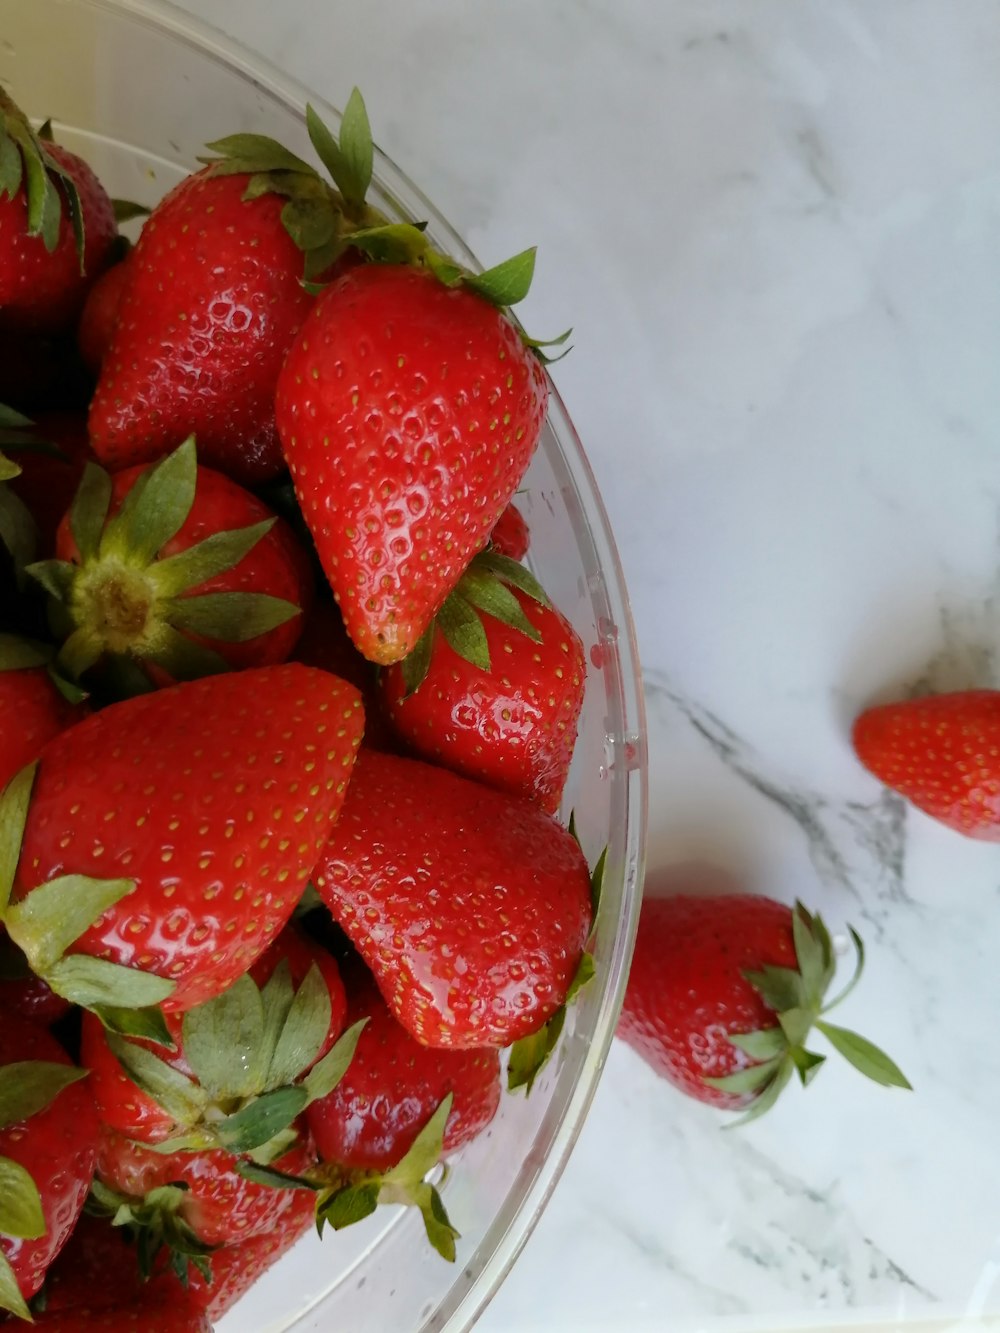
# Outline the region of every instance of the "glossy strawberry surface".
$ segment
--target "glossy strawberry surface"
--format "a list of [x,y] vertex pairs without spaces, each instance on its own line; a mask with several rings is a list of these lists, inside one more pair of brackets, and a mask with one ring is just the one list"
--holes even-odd
[[475,1137],[492,1121],[500,1101],[500,1063],[496,1049],[442,1050],[423,1046],[392,1016],[371,978],[357,986],[351,1000],[348,1022],[367,1019],[353,1059],[343,1079],[329,1095],[311,1104],[305,1115],[321,1160],[357,1169],[388,1170],[406,1155],[416,1136],[448,1093],[454,1098],[445,1129],[443,1147],[450,1152]]
[[751,1097],[714,1089],[703,1080],[727,1076],[752,1064],[750,1057],[731,1043],[727,1037],[777,1026],[777,1015],[742,973],[768,965],[789,968],[797,967],[790,907],[766,898],[748,894],[677,894],[643,901],[624,1005],[617,1031],[660,1074],[690,1096],[719,1107],[736,1108],[746,1105]]
[[424,1045],[450,1047],[504,1046],[539,1028],[563,1002],[580,960],[591,923],[590,882],[586,863],[575,838],[533,803],[509,796],[423,762],[367,751],[360,755],[340,817],[316,869],[314,881],[322,897],[372,971],[393,1015]]
[[485,613],[481,618],[489,651],[490,669],[486,670],[465,660],[449,645],[441,631],[436,629],[428,674],[415,691],[408,694],[402,668],[397,664],[380,672],[380,689],[384,708],[397,731],[420,756],[512,794],[529,797],[550,813],[557,811],[573,755],[586,681],[586,663],[580,638],[560,611],[513,591],[526,619],[539,633],[539,642]]
[[[104,1185],[137,1203],[151,1191],[173,1183],[187,1186],[178,1211],[200,1241],[207,1245],[228,1245],[271,1231],[289,1211],[296,1211],[303,1193],[295,1188],[283,1189],[250,1181],[238,1172],[238,1159],[223,1151],[160,1153],[130,1141],[110,1129],[102,1128],[95,1175]],[[274,1162],[275,1169],[298,1176],[315,1162],[312,1146],[301,1143]]]
[[110,706],[49,744],[42,756],[32,798],[15,887],[15,901],[50,879],[70,874],[134,881],[136,888],[82,934],[71,949],[173,980],[175,988],[163,1008],[181,1011],[218,994],[251,966],[287,922],[320,854],[343,799],[363,724],[360,700],[354,688],[325,672],[291,663],[186,683]]
[[506,317],[470,290],[446,288],[428,273],[405,266],[370,264],[351,270],[323,292],[291,348],[278,383],[276,409],[279,432],[302,509],[352,639],[365,656],[382,663],[398,660],[410,651],[475,552],[480,549],[523,476],[539,436],[547,404],[547,383],[541,365]]
[[131,271],[90,410],[90,437],[96,455],[112,469],[155,459],[194,432],[202,460],[250,485],[276,475],[283,465],[274,426],[274,390],[281,364],[295,333],[313,301],[302,285],[303,256],[281,223],[282,198],[272,193],[246,203],[247,175],[213,176],[206,169],[184,179],[163,199],[146,222],[129,262]]

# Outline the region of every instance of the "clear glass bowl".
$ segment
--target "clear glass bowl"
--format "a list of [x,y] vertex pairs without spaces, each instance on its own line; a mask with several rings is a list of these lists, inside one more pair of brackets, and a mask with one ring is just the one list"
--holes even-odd
[[[509,1270],[559,1178],[591,1102],[612,1038],[627,974],[641,890],[645,819],[645,735],[638,662],[622,574],[608,523],[582,448],[559,398],[553,393],[548,425],[518,500],[532,532],[531,563],[557,605],[571,619],[589,651],[590,672],[578,743],[563,811],[574,810],[589,859],[608,845],[607,874],[596,939],[597,974],[571,1012],[558,1050],[530,1096],[506,1095],[491,1129],[456,1157],[443,1191],[451,1217],[461,1232],[457,1264],[449,1265],[429,1249],[414,1210],[382,1209],[368,1222],[341,1233],[304,1239],[220,1324],[220,1330],[289,1329],[455,1330],[469,1328]],[[195,163],[205,141],[239,131],[265,132],[312,159],[303,120],[307,99],[333,124],[338,112],[252,53],[173,8],[150,0],[2,0],[0,79],[30,116],[52,119],[57,139],[89,160],[113,195],[152,204]],[[431,240],[472,268],[479,265],[444,219],[392,163],[379,155],[372,200],[385,211],[428,220]]]

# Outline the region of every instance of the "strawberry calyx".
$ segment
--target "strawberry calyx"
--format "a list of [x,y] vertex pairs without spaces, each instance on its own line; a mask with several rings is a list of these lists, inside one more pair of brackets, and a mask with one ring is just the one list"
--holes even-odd
[[847,927],[855,950],[855,969],[849,982],[835,998],[823,1003],[836,970],[836,958],[829,931],[818,913],[812,914],[798,901],[791,915],[797,968],[767,965],[756,971],[748,970],[742,974],[776,1015],[778,1023],[752,1032],[728,1034],[727,1040],[752,1061],[749,1065],[733,1074],[718,1078],[704,1077],[705,1084],[722,1092],[753,1096],[749,1111],[729,1126],[742,1125],[762,1116],[777,1100],[785,1086],[797,1074],[803,1087],[808,1086],[827,1058],[810,1050],[804,1045],[813,1027],[857,1070],[881,1086],[911,1089],[909,1081],[890,1057],[862,1035],[828,1022],[823,1016],[846,998],[860,980],[865,958],[863,942],[853,927]]
[[[238,1169],[247,1179],[276,1188],[299,1187],[315,1192],[315,1217],[320,1235],[326,1225],[340,1231],[374,1213],[379,1205],[392,1204],[416,1207],[420,1211],[429,1243],[446,1260],[454,1263],[456,1255],[455,1243],[460,1234],[451,1224],[438,1187],[446,1177],[446,1168],[441,1167],[444,1135],[453,1100],[453,1093],[448,1093],[422,1128],[408,1151],[395,1167],[385,1171],[345,1170],[335,1163],[322,1164],[299,1178],[248,1162],[240,1162]],[[437,1182],[427,1178],[441,1168]]]
[[84,1209],[91,1215],[109,1219],[113,1226],[123,1228],[129,1240],[135,1244],[137,1265],[142,1279],[149,1279],[158,1269],[156,1261],[162,1250],[168,1250],[170,1267],[184,1286],[188,1284],[190,1267],[194,1267],[206,1282],[211,1282],[210,1257],[219,1247],[201,1241],[181,1212],[189,1187],[185,1182],[179,1181],[151,1189],[141,1200],[122,1194],[95,1178]]
[[[592,951],[607,862],[607,846],[597,858],[591,873],[591,929],[582,955],[563,1002],[555,1012],[537,1031],[519,1039],[510,1045],[507,1075],[507,1090],[511,1092],[523,1087],[528,1097],[539,1074],[550,1058],[562,1033],[568,1009],[575,1001],[580,992],[596,974],[596,965]],[[571,835],[580,842],[574,814],[571,813],[567,828]]]
[[59,669],[74,681],[103,659],[109,663],[124,694],[138,693],[152,686],[137,664],[149,661],[178,682],[228,670],[225,659],[201,639],[239,644],[263,635],[301,612],[296,604],[261,593],[233,592],[191,595],[193,589],[237,565],[274,526],[275,517],[232,531],[215,533],[178,554],[160,559],[160,551],[182,528],[194,503],[197,478],[196,448],[193,435],[137,479],[117,512],[109,517],[112,492],[111,476],[95,463],[87,463],[68,518],[78,552],[77,562],[52,559],[29,565],[28,572],[52,597],[53,621],[64,640],[56,658]]
[[50,254],[58,243],[64,199],[71,221],[81,274],[84,266],[84,220],[77,186],[71,175],[45,147],[50,138],[34,132],[27,117],[0,86],[0,197],[6,196],[12,199],[23,189],[27,207],[27,235],[40,238]]
[[306,106],[306,121],[309,139],[335,186],[328,184],[313,166],[266,135],[236,134],[205,144],[211,155],[198,158],[215,175],[246,174],[250,177],[243,197],[247,202],[273,192],[287,199],[280,216],[288,233],[305,255],[304,284],[313,293],[321,290],[334,264],[350,246],[371,261],[424,267],[447,287],[463,286],[510,315],[525,345],[546,363],[560,358],[547,355],[546,348],[565,346],[572,330],[548,340],[531,338],[509,310],[528,295],[534,271],[537,248],[531,247],[479,274],[433,248],[425,234],[427,222],[393,222],[365,200],[373,175],[374,149],[367,111],[359,89],[353,89],[342,116],[339,137],[334,135],[311,105]]
[[41,884],[15,902],[11,900],[38,762],[27,765],[10,780],[0,796],[0,918],[10,938],[26,956],[32,972],[64,999],[94,1011],[108,1028],[158,1037],[163,1035],[163,1021],[155,1007],[174,992],[175,981],[103,959],[70,952],[72,944],[110,908],[137,889],[134,879],[101,880],[78,874],[63,875]]
[[364,202],[372,174],[374,151],[367,113],[359,91],[354,89],[342,115],[339,138],[334,136],[311,105],[307,106],[307,127],[312,144],[335,186],[331,186],[312,165],[267,136],[249,133],[231,135],[205,145],[213,156],[199,158],[214,175],[249,174],[244,196],[248,202],[270,193],[286,198],[281,215],[283,226],[305,256],[304,282],[314,284],[344,252],[356,231],[385,224],[384,215]]
[[522,633],[535,642],[541,641],[541,633],[529,620],[511,589],[516,588],[542,606],[551,605],[545,591],[525,566],[487,547],[475,556],[429,626],[400,665],[407,698],[418,689],[428,674],[437,629],[457,655],[482,671],[489,672],[492,668],[487,637],[481,616],[485,614]]
[[[0,1131],[21,1123],[47,1108],[67,1086],[86,1077],[87,1071],[68,1064],[34,1060],[5,1064],[0,1071]],[[0,1154],[0,1234],[20,1240],[36,1240],[46,1233],[46,1225],[39,1191],[30,1173],[18,1162]],[[31,1317],[7,1257],[0,1252],[0,1309],[28,1321]]]
[[163,1143],[143,1145],[159,1153],[221,1149],[234,1154],[248,1154],[264,1165],[283,1155],[296,1139],[293,1123],[311,1102],[327,1095],[336,1087],[351,1062],[366,1019],[355,1024],[317,1061],[331,1022],[330,994],[317,966],[313,963],[297,990],[292,983],[288,961],[282,960],[262,988],[246,973],[221,995],[184,1013],[180,1026],[180,1041],[190,1076],[163,1060],[152,1051],[110,1030],[105,1034],[109,1046],[127,1076],[172,1117],[176,1132]]

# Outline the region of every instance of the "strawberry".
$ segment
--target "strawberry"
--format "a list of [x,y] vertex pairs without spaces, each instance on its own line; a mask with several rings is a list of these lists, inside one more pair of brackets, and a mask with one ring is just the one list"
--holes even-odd
[[486,541],[528,466],[545,417],[548,389],[540,360],[522,341],[512,322],[466,281],[449,288],[428,271],[404,264],[373,264],[353,269],[323,291],[291,347],[278,381],[276,403],[278,429],[304,515],[351,637],[364,656],[383,664],[399,660],[412,650],[471,559]]
[[443,1149],[450,1152],[475,1137],[492,1121],[500,1100],[500,1065],[496,1049],[442,1050],[422,1046],[393,1018],[370,976],[354,988],[349,1009],[349,1022],[368,1019],[347,1072],[332,1092],[311,1104],[305,1115],[320,1158],[347,1168],[382,1171],[397,1166],[411,1147],[419,1131],[448,1093],[454,1094],[443,1137]]
[[586,864],[575,838],[532,803],[500,793],[425,763],[371,751],[361,752],[339,820],[314,872],[314,883],[332,913],[370,967],[393,1015],[424,1045],[446,1047],[505,1046],[539,1030],[563,1004],[580,964],[591,921],[590,882]]
[[0,791],[27,764],[36,760],[47,742],[86,716],[88,711],[85,705],[70,700],[61,692],[47,669],[49,654],[45,647],[12,635],[0,634]]
[[490,535],[490,544],[496,552],[516,561],[522,561],[528,553],[530,538],[528,526],[519,509],[513,502],[508,504],[500,516]]
[[70,1235],[90,1187],[98,1145],[98,1120],[90,1094],[81,1081],[87,1073],[74,1067],[60,1045],[43,1029],[6,1011],[0,1030],[0,1172],[4,1183],[0,1201],[0,1308],[28,1319],[27,1301],[40,1289],[46,1271]]
[[76,336],[79,353],[84,364],[95,377],[99,375],[101,366],[117,325],[120,306],[130,270],[127,256],[106,270],[90,288],[79,319]]
[[[310,108],[309,132],[344,193],[334,192],[311,166],[262,135],[235,135],[207,146],[216,156],[200,171],[180,182],[153,210],[128,261],[130,271],[90,409],[90,433],[95,454],[112,469],[156,459],[178,440],[194,432],[204,461],[249,486],[275,476],[284,468],[274,422],[274,391],[283,359],[313,300],[302,278],[321,278],[341,254],[343,229],[373,220],[362,200],[371,174],[371,137],[359,96],[341,128],[341,148],[349,136],[351,164]],[[367,156],[367,173],[354,169]]]
[[965,836],[991,842],[1000,841],[1000,690],[972,690],[921,698],[867,709],[854,723],[852,740],[859,759],[876,777],[928,815]]
[[[241,1159],[222,1150],[166,1153],[134,1143],[102,1126],[98,1150],[93,1195],[96,1207],[114,1217],[115,1225],[130,1225],[140,1229],[140,1270],[150,1272],[159,1249],[165,1245],[183,1256],[206,1257],[214,1247],[232,1244],[272,1231],[290,1211],[297,1214],[301,1204],[298,1187],[279,1188],[252,1180],[240,1172]],[[292,1178],[310,1169],[315,1159],[311,1144],[301,1143],[275,1160],[274,1169]]]
[[288,658],[300,631],[302,609],[312,601],[312,576],[308,561],[287,524],[252,495],[223,474],[196,465],[195,444],[190,439],[155,466],[130,468],[110,479],[97,465],[90,465],[56,539],[56,560],[32,565],[29,572],[51,593],[58,607],[56,621],[67,633],[58,660],[66,673],[77,678],[102,661],[119,693],[132,693],[150,686],[236,668],[270,665]]
[[51,741],[42,752],[34,782],[29,767],[9,784],[0,807],[0,819],[15,850],[18,828],[25,829],[12,885],[9,861],[0,867],[0,913],[10,891],[5,920],[7,931],[53,988],[79,1004],[142,1007],[161,1003],[166,1013],[186,1010],[223,992],[249,968],[282,929],[302,893],[342,802],[363,724],[357,691],[329,674],[291,663],[190,682],[109,706]]
[[854,930],[850,932],[859,956],[854,978],[835,1000],[824,1002],[836,965],[831,938],[820,917],[757,895],[678,893],[669,897],[644,899],[618,1035],[642,1055],[657,1072],[691,1097],[723,1109],[750,1108],[746,1120],[760,1115],[772,1105],[795,1072],[805,1087],[826,1059],[806,1049],[804,1044],[813,1026],[861,1072],[884,1086],[910,1086],[894,1062],[866,1039],[822,1017],[852,989],[861,972],[864,948]]
[[267,1270],[271,1268],[314,1224],[314,1205],[312,1192],[300,1189],[275,1225],[263,1233],[213,1252],[210,1260],[211,1274],[207,1279],[196,1268],[190,1271],[188,1277],[188,1291],[191,1302],[206,1311],[212,1320],[221,1319]]
[[135,1141],[170,1145],[186,1150],[220,1147],[239,1152],[280,1149],[295,1139],[290,1127],[310,1101],[332,1089],[352,1056],[358,1033],[354,1031],[335,1047],[344,1023],[346,999],[336,962],[325,951],[288,926],[248,973],[221,995],[180,1015],[166,1015],[165,1028],[173,1049],[147,1039],[125,1037],[107,1031],[92,1013],[83,1018],[81,1057],[91,1071],[91,1090],[104,1125]]
[[491,551],[477,556],[410,657],[380,672],[381,699],[392,723],[418,755],[511,794],[532,798],[549,813],[556,812],[568,776],[585,689],[586,663],[582,643],[567,619],[549,603],[541,588],[522,566]]
[[89,285],[109,260],[117,229],[112,202],[89,166],[76,155],[36,134],[22,113],[0,89],[0,328],[16,332],[55,333],[73,326]]

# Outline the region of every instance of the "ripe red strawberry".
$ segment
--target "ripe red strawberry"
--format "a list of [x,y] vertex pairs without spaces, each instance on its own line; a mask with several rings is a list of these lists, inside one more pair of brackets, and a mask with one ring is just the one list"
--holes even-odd
[[[301,1198],[298,1188],[277,1188],[248,1179],[239,1172],[240,1159],[221,1150],[164,1153],[133,1143],[103,1126],[98,1149],[94,1195],[97,1205],[148,1232],[141,1254],[151,1261],[159,1244],[192,1243],[191,1254],[207,1254],[210,1247],[234,1244],[272,1231],[290,1211],[300,1216]],[[274,1162],[274,1169],[298,1177],[311,1168],[316,1158],[311,1145],[301,1142]],[[131,1217],[117,1212],[126,1206]]]
[[[267,1101],[273,1106],[281,1091],[299,1084],[333,1047],[344,1026],[346,998],[339,971],[332,956],[289,925],[250,970],[250,981],[241,979],[223,995],[182,1015],[166,1014],[165,1026],[176,1050],[147,1039],[122,1037],[108,1032],[94,1014],[83,1016],[81,1059],[91,1072],[90,1089],[104,1125],[137,1142],[160,1143],[180,1135],[185,1147],[233,1147],[231,1117],[239,1113],[240,1151],[256,1148],[292,1123],[303,1108],[291,1105],[281,1125],[272,1112],[256,1133],[246,1124],[250,1106]],[[284,963],[284,976],[274,975]]]
[[804,1044],[813,1026],[862,1073],[885,1086],[910,1086],[895,1064],[867,1040],[822,1018],[846,994],[860,974],[863,957],[860,939],[851,931],[859,955],[854,979],[837,999],[823,1004],[836,967],[831,939],[820,917],[753,894],[682,894],[644,900],[618,1034],[659,1073],[689,1096],[727,1110],[750,1106],[749,1119],[769,1109],[795,1071],[805,1086],[826,1058],[807,1050]]
[[155,460],[188,434],[195,433],[203,461],[248,485],[276,476],[283,465],[274,427],[274,389],[283,358],[313,299],[302,285],[302,254],[282,223],[283,199],[273,193],[245,201],[249,175],[218,176],[207,167],[175,186],[150,215],[128,262],[131,270],[90,409],[90,438],[96,455],[112,469]]
[[405,265],[369,264],[352,270],[325,289],[293,343],[278,381],[276,404],[278,429],[302,509],[352,639],[365,656],[383,665],[409,654],[473,556],[482,547],[525,472],[544,422],[548,386],[541,364],[506,316],[467,285],[448,287],[427,272]]
[[359,698],[354,688],[326,673],[292,663],[195,681],[111,705],[50,742],[43,752],[28,803],[29,770],[8,787],[0,817],[12,833],[27,818],[6,927],[53,988],[81,1003],[144,1006],[161,1002],[166,1012],[182,1011],[208,1000],[234,983],[275,938],[297,904],[342,802],[363,725]]
[[533,799],[550,814],[558,808],[571,763],[585,690],[586,664],[582,643],[568,620],[552,605],[526,569],[491,552],[477,556],[447,601],[433,628],[407,659],[380,672],[380,689],[384,706],[396,730],[423,757],[503,791]]
[[992,842],[1000,841],[1000,690],[974,690],[921,698],[870,708],[859,716],[853,727],[853,745],[863,764],[878,778],[930,816],[965,836]]
[[82,309],[77,328],[77,346],[83,363],[94,376],[98,376],[107,350],[111,343],[118,320],[119,309],[129,274],[128,258],[127,256],[102,273],[92,286]]
[[393,1015],[424,1045],[447,1047],[505,1046],[539,1029],[562,1005],[579,966],[591,923],[590,877],[576,839],[536,806],[415,760],[365,750],[360,755],[340,817],[313,875],[318,891],[372,971]]
[[62,731],[83,719],[89,711],[85,705],[71,702],[57,688],[45,665],[47,654],[43,647],[13,636],[0,634],[0,790],[27,764],[37,759],[45,745]]
[[43,1029],[6,1011],[0,1024],[0,1163],[4,1184],[0,1199],[0,1308],[28,1318],[25,1302],[40,1289],[47,1269],[69,1237],[91,1185],[98,1143],[98,1118],[81,1070],[75,1069],[61,1046]]
[[50,142],[44,142],[5,93],[0,90],[0,253],[0,328],[18,332],[55,333],[72,328],[89,286],[108,261],[117,232],[112,202],[89,166],[76,155]]
[[500,1101],[500,1065],[496,1049],[438,1050],[420,1045],[392,1016],[370,976],[355,987],[349,1008],[349,1022],[368,1018],[349,1069],[333,1091],[307,1108],[306,1116],[320,1159],[352,1169],[384,1171],[398,1165],[412,1145],[419,1131],[450,1092],[454,1095],[443,1138],[444,1151],[452,1151],[473,1138],[492,1121]]
[[207,1280],[196,1268],[189,1271],[188,1288],[190,1300],[205,1311],[213,1321],[221,1319],[267,1270],[277,1263],[314,1224],[314,1196],[309,1190],[300,1190],[276,1224],[264,1233],[214,1251],[210,1259],[211,1274]]
[[529,550],[530,538],[528,526],[517,506],[513,502],[508,504],[500,516],[490,535],[490,542],[494,550],[500,554],[517,561],[523,560]]
[[33,565],[29,571],[57,600],[66,641],[59,652],[60,666],[76,679],[100,662],[121,694],[210,673],[276,663],[287,659],[300,633],[302,609],[308,609],[312,595],[312,570],[289,525],[249,492],[220,473],[196,465],[194,441],[189,440],[155,466],[130,468],[110,478],[92,464],[57,535],[56,560]]

